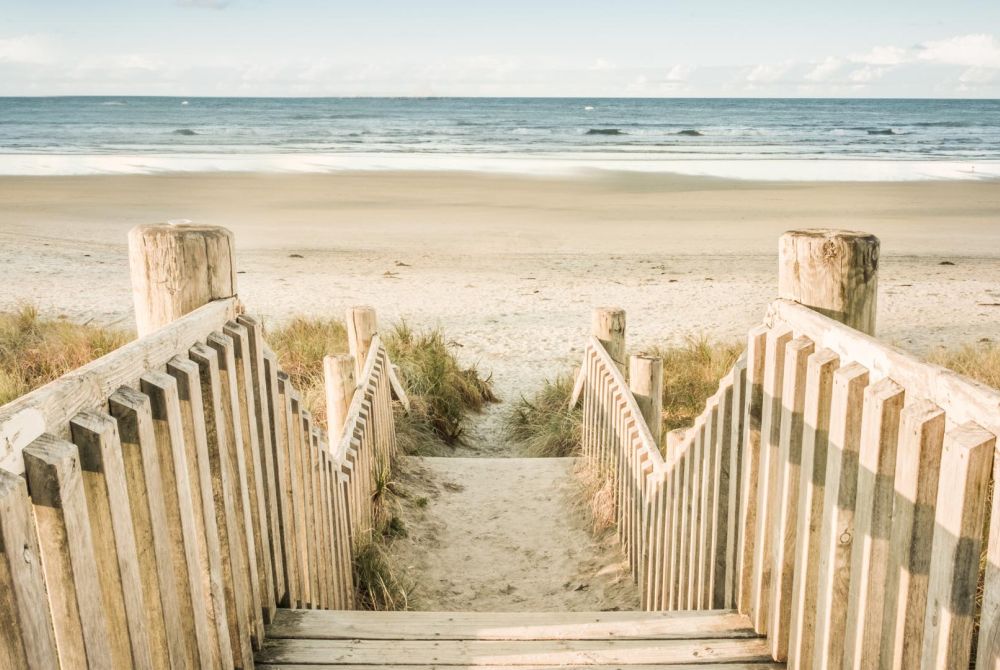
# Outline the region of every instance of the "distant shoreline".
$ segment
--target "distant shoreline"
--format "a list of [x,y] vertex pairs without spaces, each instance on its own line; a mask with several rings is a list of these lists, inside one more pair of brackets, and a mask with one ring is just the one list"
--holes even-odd
[[1000,159],[992,160],[840,158],[735,158],[731,159],[669,158],[654,154],[594,153],[532,154],[500,153],[320,153],[298,152],[265,154],[243,153],[151,153],[112,154],[56,153],[0,153],[0,176],[58,176],[255,173],[264,174],[328,174],[358,172],[434,172],[569,177],[600,173],[633,173],[675,175],[755,181],[800,182],[881,182],[955,180],[1000,180]]

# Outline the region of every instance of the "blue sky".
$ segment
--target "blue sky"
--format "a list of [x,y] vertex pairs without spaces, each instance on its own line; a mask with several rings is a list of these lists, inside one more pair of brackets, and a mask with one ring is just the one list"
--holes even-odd
[[0,0],[0,95],[127,94],[172,95],[302,95],[751,96],[1000,97],[1000,3],[996,0],[825,1],[747,0],[660,1],[470,0],[370,0],[351,3],[333,0]]

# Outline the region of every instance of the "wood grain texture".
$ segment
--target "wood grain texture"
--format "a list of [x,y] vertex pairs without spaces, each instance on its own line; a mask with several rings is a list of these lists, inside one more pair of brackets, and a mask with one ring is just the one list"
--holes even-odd
[[[23,451],[29,492],[34,506],[46,586],[48,590],[61,667],[112,667],[116,663],[130,661],[128,646],[116,645],[114,649],[107,644],[109,629],[103,606],[102,586],[94,560],[94,550],[77,448],[72,444],[44,433]],[[125,652],[124,658],[115,655]]]
[[231,298],[209,303],[153,334],[125,345],[7,404],[0,408],[0,467],[15,474],[23,473],[24,469],[19,451],[45,431],[61,438],[69,438],[69,420],[81,411],[103,409],[110,395],[123,385],[134,384],[145,371],[162,366],[168,360],[200,340],[235,314],[237,301]]
[[812,668],[815,629],[820,535],[824,503],[833,381],[833,376],[839,365],[839,357],[829,350],[824,349],[813,354],[808,361],[806,394],[804,402],[804,411],[799,503],[797,511],[795,556],[787,664],[793,668]]
[[174,571],[168,568],[172,562],[171,546],[158,457],[148,396],[123,386],[109,398],[110,413],[117,422],[139,561],[144,602],[146,606],[146,626],[150,639],[154,667],[184,662],[186,654]]
[[968,423],[951,430],[945,435],[936,507],[933,546],[930,568],[922,654],[922,667],[968,667],[973,633],[976,591],[978,584],[983,526],[987,505],[989,481],[993,465],[996,436],[974,423]]
[[854,539],[854,517],[864,393],[869,377],[868,369],[851,362],[834,373],[822,518],[819,539],[815,641],[813,649],[814,667],[818,670],[841,669],[844,649],[843,644],[849,588],[851,577],[851,550]]
[[19,670],[24,667],[33,670],[47,670],[58,667],[59,662],[39,543],[33,510],[24,478],[0,469],[0,666],[6,670]]
[[893,523],[894,479],[900,416],[906,391],[889,379],[884,379],[866,388],[861,432],[851,566],[851,573],[844,644],[845,668],[875,667],[878,660],[886,580],[888,567],[889,534]]
[[145,623],[145,608],[138,556],[120,441],[116,422],[109,415],[96,412],[83,412],[71,420],[72,440],[78,447],[94,548],[94,561],[99,573],[102,589],[102,605],[108,619],[108,644],[117,663],[132,664],[137,668],[153,668],[149,637]]
[[895,477],[895,499],[888,553],[887,578],[883,596],[885,600],[879,667],[899,669],[918,667],[922,650],[924,623],[935,520],[934,507],[937,497],[945,424],[945,413],[933,402],[918,399],[902,411]]
[[772,581],[770,597],[768,630],[773,659],[787,660],[792,611],[792,592],[795,567],[795,555],[803,441],[805,400],[807,385],[808,360],[814,350],[814,344],[808,338],[798,337],[787,343],[784,360],[781,418],[777,457],[777,464],[772,505]]

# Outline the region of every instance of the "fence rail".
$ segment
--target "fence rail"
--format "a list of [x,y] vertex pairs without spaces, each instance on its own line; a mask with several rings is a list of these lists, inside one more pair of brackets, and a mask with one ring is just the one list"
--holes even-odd
[[[768,641],[773,658],[795,667],[965,668],[975,650],[978,669],[1000,665],[1000,499],[989,496],[1000,460],[994,457],[1000,426],[1000,392],[908,355],[792,300],[773,302],[763,324],[749,331],[746,350],[689,429],[671,440],[662,461],[652,447],[618,366],[595,337],[588,341],[580,383],[584,400],[583,455],[614,483],[618,531],[647,610],[738,609]],[[982,606],[976,602],[977,584],[982,588]]]
[[[260,323],[244,314],[235,295],[214,299],[109,354],[0,408],[0,666],[36,668],[77,667],[253,667],[253,654],[264,642],[265,628],[279,608],[353,608],[352,544],[371,513],[371,484],[376,470],[396,453],[387,354],[376,336],[367,352],[344,435],[333,436],[334,450],[264,340]],[[210,259],[201,264],[218,278],[218,264]]]

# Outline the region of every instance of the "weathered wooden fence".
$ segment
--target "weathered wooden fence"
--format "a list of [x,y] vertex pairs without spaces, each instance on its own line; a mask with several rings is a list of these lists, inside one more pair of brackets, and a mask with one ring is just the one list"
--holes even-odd
[[154,226],[136,228],[129,239],[139,336],[137,340],[0,408],[0,668],[248,667],[277,608],[349,608],[353,606],[352,545],[367,531],[376,467],[385,467],[395,452],[388,358],[374,331],[361,339],[351,328],[354,354],[361,363],[358,388],[340,386],[348,406],[329,441],[263,339],[261,323],[243,313],[236,291],[231,234],[221,228]]
[[[595,318],[595,333],[588,343],[578,387],[584,403],[583,454],[614,482],[620,537],[641,588],[645,608],[655,610],[737,608],[769,642],[773,657],[797,668],[966,668],[975,649],[977,668],[1000,668],[1000,500],[989,496],[1000,460],[994,457],[1000,426],[1000,393],[943,368],[920,361],[873,338],[878,241],[869,236],[819,231],[787,234],[781,240],[780,295],[761,325],[750,331],[746,349],[690,429],[668,436],[662,459],[619,368],[624,353],[624,313],[609,345],[605,319]],[[646,418],[659,427],[658,410]],[[977,604],[977,584],[982,586],[982,604]]]

